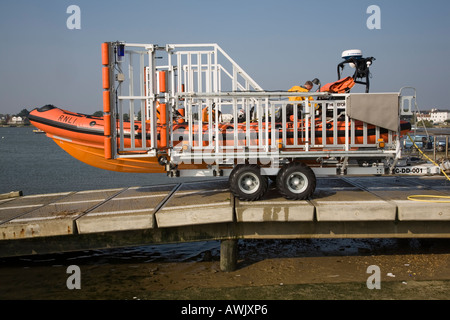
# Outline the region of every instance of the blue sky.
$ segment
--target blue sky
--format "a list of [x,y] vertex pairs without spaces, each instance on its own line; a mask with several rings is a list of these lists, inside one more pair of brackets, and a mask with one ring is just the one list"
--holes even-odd
[[[32,109],[49,103],[76,112],[91,113],[102,109],[101,68],[100,46],[103,41],[119,41],[162,44],[173,43],[217,43],[257,82],[266,90],[285,90],[316,77],[325,83],[337,80],[336,67],[341,60],[341,51],[357,48],[363,50],[364,55],[377,58],[371,70],[373,75],[371,92],[397,92],[402,86],[412,86],[417,88],[419,106],[422,110],[434,107],[450,109],[447,95],[450,77],[450,2],[443,0],[416,1],[348,0],[291,1],[285,0],[229,0],[225,1],[205,0],[123,1],[47,0],[38,1],[24,0],[9,1],[1,0],[0,5],[0,113],[18,113],[22,108]],[[66,26],[68,5],[79,5],[81,12],[81,30],[69,30]],[[368,30],[366,23],[370,15],[365,12],[371,4],[381,8],[381,30]]]

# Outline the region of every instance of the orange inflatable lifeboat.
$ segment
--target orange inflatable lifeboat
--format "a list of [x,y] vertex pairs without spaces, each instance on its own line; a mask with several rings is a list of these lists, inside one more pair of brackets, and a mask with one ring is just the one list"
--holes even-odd
[[[165,173],[164,167],[160,165],[155,157],[112,159],[105,159],[104,130],[104,118],[66,111],[55,107],[51,105],[47,105],[43,107],[34,109],[29,115],[29,119],[32,125],[46,132],[47,136],[51,138],[63,149],[73,157],[92,166],[111,171],[143,173]],[[129,147],[130,143],[129,134],[130,134],[128,122],[128,132],[125,132],[125,145]],[[136,139],[136,146],[139,146],[140,140]]]
[[[157,157],[142,157],[109,159],[105,158],[105,117],[97,117],[63,110],[51,105],[47,105],[29,112],[29,121],[37,128],[43,131],[63,149],[75,158],[92,166],[112,171],[144,173],[165,173],[165,167],[158,163]],[[326,123],[326,141],[322,141],[323,135],[322,121],[318,118],[315,122],[315,145],[330,144],[345,144],[346,131],[350,130],[350,125],[346,128],[345,121],[336,121],[337,141],[334,141],[335,130],[333,122]],[[294,145],[294,141],[299,145],[306,144],[305,131],[306,123],[301,121],[296,124],[297,132],[294,132],[294,123],[290,120],[286,125],[286,145]],[[258,134],[258,123],[237,123],[238,146],[245,146],[247,136],[246,131],[249,127],[250,132],[251,145],[258,145],[258,139],[264,139]],[[231,146],[235,145],[234,136],[234,123],[222,123],[219,128],[221,145]],[[177,121],[172,124],[174,135],[174,146],[188,140],[188,123]],[[198,134],[202,134],[203,146],[208,146],[208,124],[204,122],[200,133],[196,122],[193,126],[193,135],[194,146],[198,142]],[[364,122],[355,121],[355,131],[354,144],[364,144]],[[367,124],[367,144],[377,144],[375,126]],[[133,129],[136,137],[134,141],[137,148],[142,147],[142,139],[139,138],[142,133],[140,122],[135,122]],[[123,144],[125,148],[130,147],[131,143],[130,130],[130,122],[124,122],[124,139]],[[401,134],[405,134],[412,128],[409,122],[401,121]],[[180,165],[179,169],[202,169],[207,165]],[[162,127],[158,126],[157,131],[158,138],[157,145],[159,149],[165,146],[161,142]],[[379,138],[388,141],[388,130],[381,128]],[[276,128],[279,132],[279,138],[282,138],[281,123],[277,123]],[[146,132],[146,147],[150,147],[150,134]],[[118,136],[117,141],[118,146],[122,143]],[[262,128],[266,125],[264,121]]]

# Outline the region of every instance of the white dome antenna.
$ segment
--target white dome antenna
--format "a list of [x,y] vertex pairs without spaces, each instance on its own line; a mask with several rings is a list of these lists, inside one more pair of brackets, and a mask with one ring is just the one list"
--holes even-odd
[[347,50],[342,52],[342,58],[346,60],[353,58],[357,59],[362,58],[362,51],[358,49],[350,49],[352,50]]

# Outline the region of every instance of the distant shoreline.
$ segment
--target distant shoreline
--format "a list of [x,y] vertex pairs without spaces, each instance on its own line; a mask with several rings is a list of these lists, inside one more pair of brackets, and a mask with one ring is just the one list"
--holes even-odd
[[0,127],[35,127],[30,124],[22,124],[18,125],[12,124],[14,125],[0,125]]

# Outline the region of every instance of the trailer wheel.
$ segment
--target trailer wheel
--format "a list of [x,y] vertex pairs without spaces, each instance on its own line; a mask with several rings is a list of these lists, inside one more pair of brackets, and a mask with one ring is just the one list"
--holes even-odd
[[241,200],[248,201],[253,201],[258,200],[264,196],[268,188],[268,184],[267,177],[261,175],[259,166],[253,165],[237,165],[231,173],[229,178],[230,190],[233,194]]
[[277,188],[281,195],[287,199],[296,200],[302,200],[306,199],[311,196],[314,192],[316,187],[316,178],[314,173],[311,168],[301,163],[296,163],[294,162],[284,166],[279,172],[276,181]]

